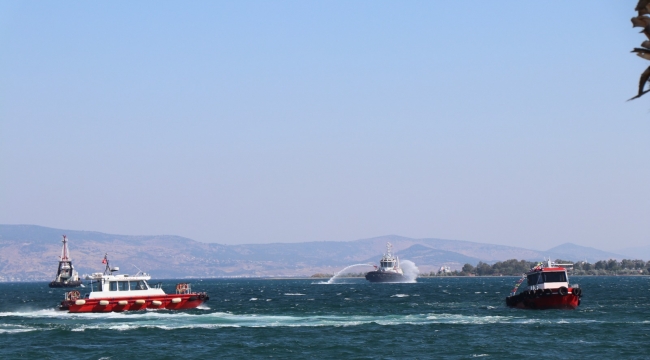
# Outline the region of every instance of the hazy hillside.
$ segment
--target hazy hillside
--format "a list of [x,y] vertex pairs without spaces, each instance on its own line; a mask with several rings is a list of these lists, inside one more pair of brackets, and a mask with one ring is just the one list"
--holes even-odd
[[593,263],[600,260],[616,259],[621,260],[625,258],[630,258],[623,255],[608,252],[588,247],[578,245],[571,243],[566,243],[548,250],[549,256],[555,259],[558,258],[576,261],[581,260]]
[[635,247],[627,248],[620,250],[620,253],[625,255],[628,258],[640,258],[646,260],[650,260],[650,245],[646,245],[648,246]]
[[[568,260],[592,260],[586,254],[603,255],[597,260],[611,258],[611,254],[596,249],[565,245],[543,252],[520,248],[455,240],[433,239],[413,239],[394,235],[344,242],[319,242],[229,245],[203,243],[179,236],[138,236],[107,234],[89,231],[62,230],[30,225],[0,225],[0,280],[50,280],[55,274],[63,234],[68,236],[71,254],[74,264],[81,274],[100,271],[104,268],[101,263],[104,253],[108,253],[113,265],[120,266],[123,273],[133,273],[137,271],[135,266],[159,278],[172,277],[274,276],[308,276],[315,273],[334,273],[351,264],[358,263],[377,262],[385,250],[386,242],[392,242],[395,253],[403,260],[412,260],[423,273],[435,270],[444,265],[458,270],[465,263],[476,265],[477,261],[491,262],[510,259],[540,260],[545,256],[558,257]],[[573,249],[578,256],[570,255]]]

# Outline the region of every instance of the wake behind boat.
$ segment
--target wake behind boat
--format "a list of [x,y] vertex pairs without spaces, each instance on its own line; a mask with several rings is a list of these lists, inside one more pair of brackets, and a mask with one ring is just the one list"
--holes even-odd
[[59,309],[74,313],[87,312],[115,312],[150,309],[158,309],[179,310],[196,308],[210,298],[205,292],[192,292],[190,283],[177,283],[175,294],[166,294],[159,284],[152,287],[148,283],[151,277],[145,273],[139,272],[135,275],[114,275],[113,273],[119,271],[118,267],[111,268],[106,255],[101,263],[107,264],[104,273],[95,273],[87,277],[90,281],[90,292],[83,296],[76,290],[66,292],[65,299],[61,302]]
[[63,244],[62,251],[59,262],[57,274],[55,280],[49,283],[49,288],[74,287],[79,287],[82,283],[77,272],[72,264],[67,245],[68,241],[66,235],[63,235]]
[[371,282],[403,282],[405,279],[404,275],[399,263],[399,258],[392,255],[392,244],[388,241],[386,248],[387,248],[386,252],[381,258],[379,267],[375,266],[376,270],[366,273],[365,278]]

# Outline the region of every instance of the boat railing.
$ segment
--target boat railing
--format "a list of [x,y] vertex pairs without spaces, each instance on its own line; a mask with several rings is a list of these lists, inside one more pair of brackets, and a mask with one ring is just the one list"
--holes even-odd
[[179,294],[190,294],[191,292],[191,284],[189,283],[178,283],[176,287],[176,293]]
[[65,293],[65,300],[68,301],[73,301],[80,298],[80,292],[77,290],[73,290]]
[[161,282],[154,284],[152,287],[152,288],[157,289],[161,289],[162,287],[162,282]]

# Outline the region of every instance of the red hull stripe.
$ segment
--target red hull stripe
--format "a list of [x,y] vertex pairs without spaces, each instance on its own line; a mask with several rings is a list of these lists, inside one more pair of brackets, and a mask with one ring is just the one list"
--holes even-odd
[[[179,310],[196,308],[203,303],[208,300],[207,296],[200,294],[167,294],[167,295],[143,297],[109,298],[97,299],[77,299],[86,301],[81,305],[77,305],[75,300],[61,302],[61,308],[72,313],[95,312],[110,312],[133,311],[149,309],[158,309]],[[101,305],[100,301],[108,301],[108,305]],[[175,304],[172,299],[181,299]],[[144,303],[137,303],[142,301],[143,299]]]
[[536,298],[523,299],[511,305],[513,307],[523,309],[576,309],[579,305],[579,296],[568,294],[564,296],[558,294],[554,294],[549,296],[543,296]]

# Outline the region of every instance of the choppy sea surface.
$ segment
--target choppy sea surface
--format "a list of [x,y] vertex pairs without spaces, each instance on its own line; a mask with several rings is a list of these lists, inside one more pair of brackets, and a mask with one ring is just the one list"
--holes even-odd
[[[72,314],[55,310],[65,290],[48,288],[46,283],[0,283],[0,358],[140,359],[205,358],[315,358],[394,359],[545,358],[571,358],[650,359],[650,277],[571,277],[572,283],[580,283],[584,296],[578,310],[522,310],[506,308],[504,299],[517,279],[512,277],[456,278],[419,278],[416,283],[394,284],[371,284],[362,279],[341,279],[332,285],[320,280],[214,279],[192,281],[193,290],[209,292],[210,300],[198,309],[176,312],[162,310],[100,314]],[[165,280],[162,287],[168,292],[173,292],[176,280]]]

